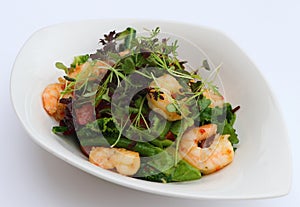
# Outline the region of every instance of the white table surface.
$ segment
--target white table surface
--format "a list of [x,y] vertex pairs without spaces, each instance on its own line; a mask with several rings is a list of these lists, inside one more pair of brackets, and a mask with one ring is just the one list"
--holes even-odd
[[[24,1],[10,0],[5,2],[1,0],[0,25],[1,29],[0,36],[0,83],[3,90],[0,94],[0,124],[2,135],[0,139],[1,148],[0,153],[0,206],[97,206],[165,206],[211,206],[300,206],[300,180],[296,174],[300,174],[300,140],[299,132],[300,116],[300,51],[300,1],[284,0],[260,0],[238,1],[229,0],[223,1],[193,1],[189,0],[177,1],[150,0],[146,1],[122,1],[116,0],[106,1],[96,0],[68,1],[58,0],[36,1],[32,0]],[[288,195],[280,198],[261,200],[231,201],[202,201],[164,197],[141,192],[118,186],[102,180],[73,167],[45,151],[34,143],[22,127],[15,114],[11,104],[9,92],[9,82],[11,70],[16,56],[22,46],[32,33],[41,28],[52,24],[75,20],[107,18],[124,18],[162,19],[185,22],[212,27],[221,30],[231,38],[245,51],[258,67],[270,85],[280,104],[289,133],[289,137],[293,158],[293,181],[291,191]]]

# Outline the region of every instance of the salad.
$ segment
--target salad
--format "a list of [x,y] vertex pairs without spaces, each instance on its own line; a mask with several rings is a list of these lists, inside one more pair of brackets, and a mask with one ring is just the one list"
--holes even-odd
[[177,52],[179,45],[178,40],[172,41],[167,37],[160,38],[160,28],[156,27],[145,35],[137,35],[137,31],[133,28],[128,28],[120,32],[111,31],[98,41],[101,47],[92,54],[87,54],[74,57],[74,61],[68,66],[60,62],[55,63],[57,68],[64,71],[64,75],[58,78],[58,82],[47,85],[42,94],[43,106],[46,112],[59,123],[52,128],[52,132],[64,138],[74,139],[90,162],[102,168],[116,172],[123,175],[145,180],[164,183],[186,181],[199,179],[204,175],[218,171],[232,162],[235,150],[239,140],[233,125],[236,118],[236,112],[240,107],[233,108],[230,103],[227,103],[212,80],[205,79],[200,73],[212,73],[218,70],[213,70],[207,60],[201,60],[200,69],[194,71],[189,69],[186,61],[179,58]]

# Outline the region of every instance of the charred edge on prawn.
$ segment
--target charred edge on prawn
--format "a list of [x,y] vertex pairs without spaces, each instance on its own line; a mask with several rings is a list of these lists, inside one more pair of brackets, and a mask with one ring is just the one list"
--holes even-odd
[[150,87],[149,89],[148,87],[148,92],[149,96],[153,96],[154,100],[157,101],[159,100],[157,99],[164,100],[164,97],[161,95],[164,94],[163,92],[156,88]]

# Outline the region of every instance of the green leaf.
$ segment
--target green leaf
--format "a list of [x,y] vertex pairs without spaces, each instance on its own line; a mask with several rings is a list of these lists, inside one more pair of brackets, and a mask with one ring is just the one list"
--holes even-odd
[[144,57],[142,53],[138,52],[140,53],[134,54],[135,63],[137,68],[141,68],[146,66],[148,63],[147,58]]
[[111,101],[111,99],[108,94],[109,94],[109,89],[107,89],[106,93],[103,94],[101,98],[104,100],[105,100],[109,102]]
[[170,155],[167,151],[162,151],[159,155],[159,159],[152,159],[148,162],[148,166],[149,165],[153,167],[158,170],[158,171],[163,172],[169,169],[170,166],[174,165],[175,161],[174,160],[174,156]]
[[200,80],[201,78],[201,76],[197,74],[191,74],[191,76],[192,78]]
[[198,100],[198,105],[200,109],[200,112],[203,112],[207,107],[208,109],[208,107],[211,103],[211,101],[203,96],[202,98]]
[[153,145],[158,147],[164,149],[167,147],[171,146],[173,143],[173,141],[166,139],[162,140],[158,139],[154,139],[149,143],[153,144]]
[[185,119],[184,119],[172,122],[172,123],[169,130],[176,136],[181,135],[184,131],[185,133],[186,129],[194,124],[194,120],[189,118]]
[[136,108],[140,108],[140,107],[143,102],[143,97],[141,96],[137,96],[139,97],[135,100],[134,104]]
[[68,130],[69,129],[65,126],[55,126],[52,128],[52,132],[56,134],[58,133],[62,133]]
[[209,71],[210,70],[211,70],[207,60],[203,60],[202,67],[205,69]]
[[169,174],[164,173],[159,171],[153,167],[149,165],[146,163],[141,163],[141,166],[138,171],[135,175],[134,177],[149,181],[155,182],[166,183],[171,182],[171,175]]
[[[168,121],[167,121],[165,126],[164,126],[163,130],[161,130],[160,138],[166,139],[165,138],[166,134],[169,132],[172,122]],[[161,127],[163,125],[159,125],[159,124],[157,125]]]
[[75,56],[73,61],[70,66],[72,68],[76,68],[76,66],[80,65],[86,62],[87,62],[88,58],[89,60],[89,55],[87,54],[85,55]]
[[[182,160],[177,163],[177,165],[170,168],[164,171],[157,169],[158,165],[155,165],[155,167],[149,163],[142,163],[140,168],[136,176],[145,180],[149,180],[150,181],[166,183],[171,182],[178,182],[194,180],[199,179],[201,178],[201,174],[199,170],[183,160]],[[165,166],[162,161],[161,166]]]
[[62,76],[66,79],[65,80],[72,82],[75,82],[76,80],[76,79],[68,77],[69,76]]
[[136,37],[136,30],[130,27],[127,27],[129,28],[125,28],[127,29],[123,31],[116,34],[116,38],[117,40],[121,40],[124,39],[124,45],[125,49],[130,49],[132,47],[132,43],[133,41]]
[[166,106],[167,111],[172,112],[176,112],[177,110],[173,103],[171,103]]
[[233,125],[235,122],[236,118],[236,114],[232,112],[232,108],[231,104],[227,103],[225,104],[226,110],[226,118],[228,123],[233,126]]
[[[157,114],[154,114],[151,118],[151,131],[155,134],[153,135],[157,135],[157,137],[164,137],[167,133],[169,130],[171,123],[168,121],[167,121],[161,116]],[[164,123],[166,124],[161,124]]]
[[127,30],[129,34],[125,37],[125,41],[124,42],[125,48],[129,49],[130,47],[131,49],[132,42],[136,37],[136,30],[132,28],[128,28],[125,30]]
[[133,72],[135,69],[135,64],[131,56],[126,58],[125,58],[124,62],[121,67],[123,71],[125,74],[129,74]]
[[105,117],[98,119],[93,122],[86,124],[84,127],[77,131],[77,135],[78,137],[91,138],[98,136],[103,133],[105,137],[106,136],[117,137],[119,134],[119,132],[115,125],[112,117],[106,118],[108,117]]
[[125,39],[128,35],[136,33],[136,30],[130,27],[127,28],[123,31],[120,32],[116,34],[116,39],[119,40]]
[[232,144],[233,146],[233,144],[237,144],[239,143],[238,134],[237,136],[236,131],[233,127],[233,126],[228,123],[226,119],[224,127],[222,134],[228,134],[230,135],[229,140]]
[[177,165],[173,167],[173,172],[171,173],[171,177],[172,181],[177,182],[187,181],[199,179],[201,178],[201,174],[199,170],[196,168],[187,163],[186,161],[182,160],[181,161],[177,163]]
[[191,83],[191,87],[190,85],[192,92],[196,93],[196,92],[200,91],[202,84],[202,82],[200,81],[198,81],[194,83]]
[[118,62],[121,58],[119,54],[114,52],[107,52],[108,57],[115,62]]
[[173,134],[177,136],[180,132],[181,129],[182,131],[181,126],[181,120],[177,121],[172,122],[172,125],[170,126],[170,130]]
[[68,69],[64,64],[60,62],[56,62],[55,64],[56,68],[60,69],[65,71],[66,75],[68,73]]

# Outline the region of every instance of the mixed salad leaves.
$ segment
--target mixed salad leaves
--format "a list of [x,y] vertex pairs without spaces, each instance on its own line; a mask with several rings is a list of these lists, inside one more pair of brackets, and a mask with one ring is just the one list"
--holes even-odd
[[[96,146],[123,148],[137,152],[143,158],[139,169],[133,177],[156,182],[175,182],[193,180],[201,178],[201,172],[178,155],[178,145],[183,134],[188,128],[212,123],[218,125],[218,134],[230,134],[229,140],[235,147],[239,140],[233,125],[236,118],[236,112],[240,106],[233,108],[230,103],[224,103],[222,107],[211,107],[212,101],[203,95],[203,89],[208,89],[219,95],[218,89],[212,81],[203,79],[198,71],[188,71],[185,66],[186,62],[178,57],[177,50],[179,46],[177,41],[170,42],[168,38],[159,39],[160,29],[157,27],[146,35],[138,36],[136,30],[132,28],[128,28],[120,32],[111,31],[98,41],[101,46],[95,53],[76,56],[69,67],[60,62],[55,63],[57,68],[64,71],[65,86],[58,103],[65,105],[64,118],[59,121],[59,125],[52,128],[53,133],[71,137],[78,142],[84,154],[88,156],[91,149]],[[176,113],[184,118],[180,120],[172,121],[166,119],[158,113],[153,113],[148,103],[147,95],[157,100],[163,99],[162,92],[159,88],[149,87],[149,83],[154,82],[161,76],[166,73],[174,77],[186,91],[176,97],[173,102],[167,105],[166,110],[172,113]],[[97,65],[98,60],[107,64],[98,77],[79,74],[76,78],[68,76],[89,61],[89,67]],[[201,65],[203,72],[213,72],[207,60],[202,60]],[[160,155],[158,159],[149,159],[155,155]],[[186,107],[182,107],[179,101],[183,101]],[[72,96],[65,96],[72,93]],[[127,105],[122,102],[126,101]]]

